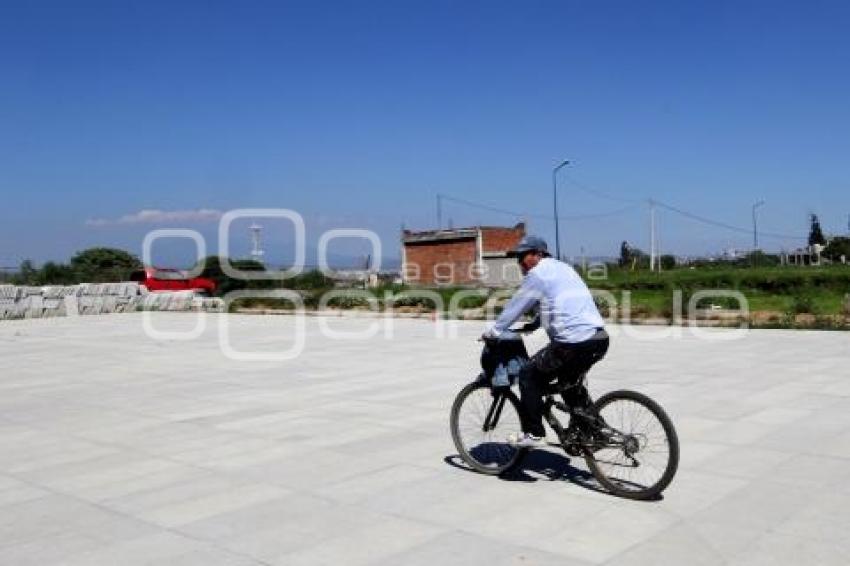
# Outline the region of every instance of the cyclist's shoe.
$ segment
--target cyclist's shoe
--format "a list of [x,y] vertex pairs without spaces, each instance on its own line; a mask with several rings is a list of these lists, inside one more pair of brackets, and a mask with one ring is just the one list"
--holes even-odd
[[545,445],[545,437],[541,436],[536,436],[529,433],[514,433],[508,436],[508,443],[519,448],[530,448],[541,447]]

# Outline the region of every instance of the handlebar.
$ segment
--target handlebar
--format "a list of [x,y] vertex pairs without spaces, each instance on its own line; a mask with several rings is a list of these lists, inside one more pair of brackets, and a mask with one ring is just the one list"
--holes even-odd
[[[509,328],[506,332],[512,333],[518,335],[522,335],[529,334],[533,333],[536,329],[525,329],[523,326],[518,328]],[[478,342],[497,341],[502,340],[505,338],[487,337],[482,336],[478,338]]]

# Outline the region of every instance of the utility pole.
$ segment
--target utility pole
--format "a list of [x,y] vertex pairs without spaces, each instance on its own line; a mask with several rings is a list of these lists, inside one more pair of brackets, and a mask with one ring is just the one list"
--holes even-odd
[[753,233],[753,250],[756,251],[759,249],[758,242],[757,219],[757,209],[765,204],[765,200],[760,200],[752,205],[752,211]]
[[440,230],[442,229],[442,195],[438,193],[436,197],[437,201],[437,229]]
[[262,247],[262,233],[263,227],[255,222],[249,228],[252,235],[252,250],[250,254],[252,258],[259,263],[263,263],[263,258],[265,253]]
[[555,227],[555,241],[556,255],[557,259],[561,260],[560,247],[559,226],[557,192],[557,174],[559,170],[571,162],[568,160],[564,160],[552,170],[553,194],[553,207]]
[[656,246],[656,214],[655,203],[653,199],[649,199],[650,213],[650,271],[654,271],[656,263],[656,253],[657,255]]
[[657,208],[653,207],[653,217],[655,229],[654,231],[655,233],[655,271],[660,273],[661,269],[661,256],[660,235],[660,231],[659,220],[657,214]]

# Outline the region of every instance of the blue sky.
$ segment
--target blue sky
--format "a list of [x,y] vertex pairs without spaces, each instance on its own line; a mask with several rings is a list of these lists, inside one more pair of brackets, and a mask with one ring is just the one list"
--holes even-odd
[[[143,235],[151,228],[189,227],[203,232],[215,250],[216,221],[180,212],[255,207],[290,208],[303,214],[311,247],[328,228],[370,228],[383,238],[386,256],[397,255],[398,227],[433,228],[437,192],[530,215],[532,231],[551,239],[554,225],[538,215],[551,212],[551,167],[566,157],[575,162],[561,177],[562,216],[606,213],[650,197],[727,224],[749,229],[751,203],[764,198],[759,227],[773,233],[806,236],[806,214],[818,212],[827,232],[846,232],[850,210],[850,103],[850,4],[841,2],[466,1],[236,2],[10,1],[0,2],[0,267],[25,259],[63,259],[89,245],[115,245],[140,253]],[[561,239],[567,254],[615,255],[621,239],[648,246],[647,207],[639,202],[633,210],[601,219],[565,220]],[[659,211],[662,249],[691,255],[751,245],[751,236]],[[511,224],[517,217],[446,201],[443,220],[456,224]],[[269,221],[267,229],[271,257],[285,257],[286,230]],[[175,213],[178,219],[148,214],[152,222],[115,221],[151,209]],[[764,248],[793,247],[795,240],[764,237]],[[248,235],[234,234],[234,249],[248,248]],[[359,254],[358,245],[342,243],[337,252]]]

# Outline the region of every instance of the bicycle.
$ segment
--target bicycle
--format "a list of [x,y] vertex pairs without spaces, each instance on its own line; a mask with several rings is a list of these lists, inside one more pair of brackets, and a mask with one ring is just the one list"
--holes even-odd
[[[586,372],[565,387],[553,385],[545,392],[544,419],[557,436],[560,446],[571,456],[582,456],[593,475],[602,486],[613,494],[626,498],[643,500],[657,498],[670,483],[678,470],[679,444],[674,425],[662,407],[646,395],[635,391],[619,390],[604,394],[594,402],[591,411],[576,410],[568,404],[568,394],[573,387],[585,386]],[[522,405],[510,385],[495,387],[484,366],[487,354],[505,357],[515,356],[526,362],[529,357],[519,332],[515,331],[505,340],[487,340],[482,355],[482,373],[458,393],[451,410],[450,425],[453,440],[460,456],[473,470],[490,475],[501,475],[519,466],[529,449],[514,447],[507,439],[520,431]],[[570,415],[569,426],[565,428],[553,413],[555,409]],[[555,395],[561,395],[563,401],[556,400]]]

